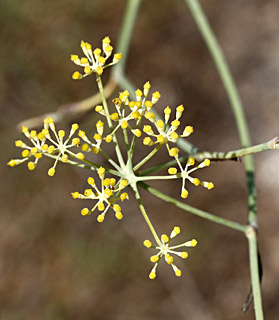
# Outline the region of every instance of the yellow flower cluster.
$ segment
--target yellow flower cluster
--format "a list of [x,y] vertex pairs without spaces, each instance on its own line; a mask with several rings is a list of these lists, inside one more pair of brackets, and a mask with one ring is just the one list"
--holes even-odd
[[115,53],[112,62],[107,64],[107,60],[112,54],[113,48],[110,44],[110,37],[105,37],[102,41],[102,50],[99,48],[92,50],[92,45],[87,42],[81,41],[81,48],[85,56],[86,57],[80,57],[77,55],[71,55],[71,59],[77,66],[83,67],[84,75],[77,71],[73,73],[72,78],[75,80],[81,79],[96,72],[100,76],[103,72],[104,68],[108,67],[115,64],[119,62],[122,57],[121,53]]
[[171,265],[176,276],[180,277],[182,273],[180,269],[175,265],[173,263],[173,259],[174,261],[173,255],[176,255],[184,259],[188,258],[188,253],[185,251],[176,251],[176,249],[184,247],[194,247],[197,245],[197,241],[194,239],[191,240],[176,246],[169,246],[170,240],[177,236],[180,232],[180,228],[176,226],[172,231],[170,235],[162,234],[161,237],[161,244],[158,246],[152,246],[151,240],[146,240],[143,242],[144,246],[148,248],[152,248],[158,250],[158,254],[150,256],[150,261],[154,263],[154,266],[151,271],[149,275],[149,279],[156,279],[156,271],[158,264],[162,257],[165,259],[166,263]]
[[[100,119],[96,124],[97,133],[94,134],[93,137],[95,141],[95,143],[90,141],[85,132],[81,130],[80,129],[78,134],[81,139],[85,142],[82,147],[82,151],[88,152],[91,151],[96,154],[98,154],[99,153],[102,141],[104,138],[101,136],[103,136],[104,128],[104,124]],[[110,142],[112,138],[111,136],[111,139],[105,138],[108,143],[109,142]],[[92,147],[90,148],[89,149],[89,144]]]
[[84,216],[90,215],[96,208],[101,212],[98,216],[97,219],[98,222],[103,222],[106,214],[109,208],[113,209],[115,213],[115,217],[120,221],[123,217],[120,205],[116,203],[119,200],[124,201],[125,199],[129,199],[127,192],[120,193],[128,184],[128,180],[122,179],[116,183],[116,179],[112,178],[105,178],[105,169],[102,167],[100,167],[97,172],[101,181],[101,189],[99,190],[96,185],[95,181],[93,177],[88,177],[87,181],[91,188],[86,189],[82,195],[78,192],[73,192],[71,196],[75,199],[87,199],[98,200],[94,207],[92,209],[84,208],[81,210],[81,214]]
[[[185,187],[186,181],[186,180],[190,180],[189,181],[196,186],[197,186],[201,185],[209,190],[213,188],[214,184],[211,182],[201,181],[197,178],[194,178],[190,176],[190,174],[198,169],[205,168],[203,167],[208,167],[210,164],[210,160],[206,159],[197,166],[191,169],[189,169],[189,167],[194,165],[195,161],[193,157],[189,157],[186,164],[184,170],[181,163],[178,157],[178,152],[179,152],[178,148],[173,148],[169,150],[169,154],[175,158],[181,172],[182,183],[181,192],[181,197],[183,198],[187,198],[188,196],[188,192]],[[171,175],[176,175],[178,170],[174,167],[172,167],[168,169],[168,173]]]
[[146,117],[156,128],[158,134],[155,134],[151,126],[146,124],[142,130],[150,136],[155,138],[154,142],[150,137],[146,137],[143,141],[144,144],[149,146],[153,145],[157,143],[164,144],[171,142],[176,143],[179,137],[188,137],[193,131],[193,126],[186,126],[182,134],[180,135],[176,132],[180,125],[180,119],[183,113],[184,109],[183,105],[181,105],[176,108],[176,119],[171,122],[171,126],[167,126],[169,121],[171,113],[171,108],[167,106],[164,110],[164,121],[160,119],[156,121],[156,117],[152,115],[150,117]]
[[52,177],[55,173],[55,169],[58,162],[59,161],[64,163],[68,162],[69,156],[71,156],[76,159],[83,160],[84,156],[82,152],[74,153],[69,149],[80,145],[80,138],[72,138],[74,134],[77,130],[79,128],[78,124],[73,124],[68,138],[64,141],[65,135],[65,131],[63,130],[56,131],[56,130],[53,118],[47,117],[44,121],[44,128],[42,131],[38,132],[35,130],[28,131],[30,130],[25,126],[22,127],[22,131],[25,136],[29,139],[33,146],[29,146],[21,140],[15,141],[15,145],[23,149],[22,154],[22,159],[11,159],[8,163],[9,166],[13,167],[20,164],[33,158],[35,160],[28,162],[28,170],[34,170],[39,160],[42,156],[46,156],[55,159],[53,166],[48,170],[48,175]]
[[[136,99],[135,101],[129,99],[130,94],[128,90],[123,91],[125,92],[120,92],[119,97],[113,99],[114,106],[117,112],[107,115],[102,105],[96,106],[95,110],[102,115],[110,117],[111,120],[117,123],[114,129],[107,138],[110,138],[120,127],[123,129],[129,128],[136,137],[140,137],[142,135],[142,131],[139,128],[139,123],[143,116],[148,117],[151,115],[149,114],[155,115],[150,111],[153,105],[157,103],[160,97],[160,93],[158,91],[153,93],[151,100],[146,100],[151,86],[149,82],[146,82],[143,87],[143,90],[138,89],[135,91]],[[130,124],[131,119],[136,121],[136,126],[132,127]]]

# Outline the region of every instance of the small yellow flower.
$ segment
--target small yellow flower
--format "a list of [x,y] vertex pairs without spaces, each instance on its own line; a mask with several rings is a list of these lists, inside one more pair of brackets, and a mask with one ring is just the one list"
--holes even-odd
[[[104,221],[106,214],[110,207],[114,211],[116,219],[120,220],[124,219],[123,218],[122,210],[120,205],[116,203],[119,199],[122,201],[129,198],[127,193],[122,193],[119,198],[118,194],[120,190],[124,189],[128,185],[128,181],[124,179],[120,180],[118,184],[114,178],[105,178],[105,167],[100,167],[97,171],[99,177],[101,181],[101,188],[97,188],[94,177],[88,177],[87,182],[91,188],[85,189],[83,193],[75,192],[72,193],[72,197],[75,199],[86,199],[97,200],[97,201],[91,210],[86,209],[86,213],[82,211],[81,215],[88,215],[92,213],[97,208],[101,213],[98,215],[97,220],[100,223]],[[118,187],[114,186],[118,185]]]
[[[29,161],[27,166],[29,170],[34,170],[36,167],[39,160],[44,156],[46,156],[54,159],[55,161],[52,167],[49,169],[48,173],[49,177],[54,175],[56,166],[59,161],[64,163],[68,162],[69,156],[75,157],[82,159],[81,153],[76,154],[70,150],[73,147],[77,147],[80,143],[80,138],[72,138],[78,128],[78,124],[73,124],[71,128],[69,136],[65,139],[66,134],[64,130],[59,130],[57,133],[55,126],[54,121],[51,117],[47,117],[44,121],[44,128],[39,133],[35,130],[30,130],[25,126],[22,127],[22,132],[31,143],[31,147],[23,142],[24,141],[18,140],[15,143],[16,147],[23,148],[22,154],[22,159],[15,159],[8,162],[8,165],[13,166],[18,165],[26,161],[31,160],[32,157],[34,157],[34,162]],[[47,144],[48,140],[52,144],[50,145]]]
[[98,48],[92,50],[92,44],[82,41],[81,42],[81,48],[85,57],[81,57],[80,59],[78,55],[71,55],[71,61],[77,65],[83,68],[84,75],[77,71],[73,73],[72,78],[75,80],[79,80],[93,73],[97,73],[98,75],[102,75],[104,69],[115,64],[119,62],[122,57],[120,53],[114,55],[113,61],[107,64],[107,59],[112,55],[113,48],[110,44],[110,40],[109,37],[105,37],[102,41],[102,50]]
[[156,270],[159,262],[163,257],[167,264],[171,265],[174,272],[177,277],[180,277],[182,274],[181,270],[176,267],[173,262],[174,260],[174,255],[181,257],[182,259],[186,259],[188,257],[188,253],[185,251],[178,251],[175,249],[186,247],[194,247],[197,245],[197,241],[194,239],[183,243],[179,245],[169,246],[170,241],[180,233],[180,228],[176,226],[173,229],[169,237],[163,233],[161,236],[161,241],[160,245],[156,246],[152,246],[152,244],[149,240],[145,240],[143,243],[145,247],[154,249],[159,250],[157,254],[150,257],[151,262],[155,264],[154,265],[149,275],[149,279],[156,279]]

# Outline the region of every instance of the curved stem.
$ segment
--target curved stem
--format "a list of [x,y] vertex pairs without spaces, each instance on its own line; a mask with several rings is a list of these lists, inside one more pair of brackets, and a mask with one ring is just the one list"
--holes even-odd
[[[104,93],[103,85],[102,84],[101,77],[97,74],[96,73],[96,78],[98,86],[102,99],[103,106],[105,111],[106,115],[107,122],[111,132],[113,131],[113,129],[112,120],[110,119],[108,106],[107,103]],[[124,162],[119,145],[117,139],[117,138],[115,134],[113,136],[113,140],[115,145],[115,149],[118,160],[121,167],[123,167],[125,166]]]
[[143,165],[153,157],[161,147],[162,145],[160,144],[155,147],[157,148],[155,148],[143,159],[132,169],[135,171],[136,171]]
[[135,196],[137,200],[139,207],[146,222],[154,238],[158,245],[159,246],[161,246],[161,242],[151,222],[143,205],[141,200],[140,195],[138,191],[137,185],[136,184],[132,184],[131,186],[135,194]]
[[121,77],[125,68],[128,55],[128,53],[131,41],[132,34],[136,20],[136,19],[141,1],[142,0],[129,0],[127,4],[122,25],[118,42],[116,49],[117,52],[121,52],[123,57],[119,63],[115,66],[112,72],[112,76],[118,83],[118,78]]
[[202,210],[196,208],[186,204],[161,192],[150,186],[142,182],[139,182],[138,185],[157,197],[178,207],[193,214],[205,219],[225,226],[242,232],[244,233],[246,232],[248,227],[244,225],[219,217]]
[[278,149],[279,149],[278,138],[279,137],[276,137],[271,140],[267,142],[253,146],[248,147],[236,150],[224,152],[211,152],[205,151],[199,152],[192,156],[196,159],[196,160],[201,161],[205,159],[218,160],[228,160],[237,158],[257,153],[269,150]]
[[[185,0],[206,43],[216,66],[229,99],[230,103],[235,119],[242,147],[246,148],[250,146],[251,142],[249,130],[247,123],[241,100],[239,96],[238,91],[221,48],[200,5],[198,0]],[[249,155],[249,156],[244,157],[244,163],[246,174],[248,193],[248,221],[250,225],[257,228],[257,214],[256,191],[253,156]],[[251,269],[252,288],[254,297],[258,304],[255,303],[256,320],[263,319],[262,303],[260,295],[260,291],[255,288],[260,286],[259,274],[255,274],[255,268]],[[252,246],[249,246],[250,260],[250,265],[252,262],[251,258],[252,254]],[[255,257],[253,259],[254,263],[258,263]],[[254,238],[257,238],[256,233]],[[257,241],[255,245],[257,248]]]

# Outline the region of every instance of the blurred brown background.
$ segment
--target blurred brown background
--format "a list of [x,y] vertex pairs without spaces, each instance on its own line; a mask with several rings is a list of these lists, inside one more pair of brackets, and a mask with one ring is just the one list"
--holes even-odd
[[[44,158],[34,172],[29,172],[25,164],[12,169],[6,166],[9,159],[19,156],[13,141],[23,136],[15,130],[17,123],[29,117],[55,110],[62,104],[80,100],[97,91],[92,77],[76,83],[70,77],[75,68],[68,57],[73,53],[80,53],[79,45],[81,38],[97,45],[108,34],[116,45],[126,2],[111,0],[61,0],[51,1],[29,0],[1,0],[0,23],[1,47],[0,55],[1,151],[0,294],[0,320],[64,319],[153,320],[254,319],[252,307],[245,316],[240,311],[250,287],[247,242],[242,234],[191,215],[166,204],[142,191],[143,198],[151,218],[160,234],[170,232],[174,224],[182,227],[181,239],[197,238],[200,244],[190,252],[190,260],[177,262],[184,276],[177,280],[170,267],[163,263],[159,266],[157,279],[151,282],[147,277],[152,265],[149,260],[150,252],[142,246],[142,241],[151,236],[135,204],[131,199],[124,209],[125,218],[121,223],[109,215],[103,224],[97,223],[94,215],[85,218],[78,214],[85,203],[71,199],[70,192],[85,189],[88,173],[63,165],[58,166],[56,177],[49,178],[46,173],[52,162]],[[184,1],[144,1],[141,5],[128,60],[127,74],[138,88],[150,79],[154,90],[160,90],[162,97],[158,107],[185,105],[184,120],[196,128],[190,141],[202,149],[224,151],[241,147],[227,98],[212,61]],[[279,1],[236,0],[232,1],[209,0],[201,2],[224,50],[242,97],[254,144],[264,142],[279,134],[279,89]],[[276,150],[256,155],[260,232],[259,236],[264,268],[263,299],[266,319],[279,319],[279,280],[278,165],[279,155]],[[188,203],[223,217],[245,224],[247,217],[246,190],[243,165],[232,161],[216,163],[201,173],[202,178],[214,181],[216,187],[212,191],[190,188]],[[178,195],[180,186],[164,182],[155,186],[174,196]],[[80,124],[90,129],[95,123],[89,116]]]

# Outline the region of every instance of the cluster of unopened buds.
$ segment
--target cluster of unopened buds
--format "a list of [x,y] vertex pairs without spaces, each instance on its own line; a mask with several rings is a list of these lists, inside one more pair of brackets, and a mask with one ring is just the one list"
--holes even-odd
[[150,261],[155,264],[154,265],[148,277],[152,280],[156,278],[156,271],[158,264],[163,257],[167,264],[171,265],[176,276],[179,277],[182,275],[182,271],[173,263],[174,260],[173,255],[179,256],[183,259],[188,258],[188,252],[184,251],[178,251],[175,249],[186,247],[194,247],[197,245],[197,241],[194,239],[191,240],[178,245],[172,246],[169,245],[170,241],[180,233],[180,227],[176,226],[173,229],[170,235],[162,234],[161,237],[161,242],[157,246],[153,246],[150,240],[145,240],[143,243],[145,247],[154,249],[159,251],[158,253],[150,257]]
[[[164,108],[164,116],[162,120],[155,114],[154,107],[161,97],[160,93],[156,91],[148,98],[151,86],[149,82],[145,82],[142,90],[136,89],[133,100],[127,90],[122,92],[112,101],[115,109],[110,113],[106,100],[102,95],[102,105],[96,105],[95,110],[102,118],[95,123],[96,131],[87,135],[77,124],[72,124],[68,137],[63,129],[57,131],[53,119],[48,117],[44,120],[43,129],[38,132],[23,126],[21,130],[30,143],[26,143],[21,140],[16,140],[15,145],[23,149],[21,159],[12,159],[7,164],[13,167],[27,161],[28,170],[34,170],[39,160],[44,156],[53,159],[54,163],[48,171],[48,176],[54,176],[58,162],[67,163],[78,167],[85,168],[97,173],[99,183],[90,175],[87,180],[89,187],[82,193],[76,191],[71,194],[74,199],[80,199],[93,200],[94,204],[91,208],[84,208],[80,211],[83,216],[89,216],[93,211],[98,210],[97,221],[103,222],[108,211],[112,211],[119,221],[123,218],[122,209],[119,203],[129,199],[128,193],[123,190],[130,186],[134,192],[145,220],[151,225],[150,221],[141,202],[137,187],[138,182],[149,180],[164,179],[182,179],[181,195],[184,199],[188,197],[188,192],[186,188],[186,179],[196,186],[201,185],[209,190],[214,187],[212,182],[202,181],[192,176],[193,171],[210,166],[210,160],[206,159],[195,167],[194,157],[179,158],[179,148],[175,145],[180,138],[185,138],[193,133],[193,127],[187,124],[180,132],[180,122],[184,109],[183,105],[177,106],[174,118],[171,121],[171,107]],[[81,47],[85,57],[71,56],[71,60],[77,65],[84,68],[83,75],[77,71],[73,74],[73,79],[79,79],[95,73],[100,87],[101,83],[100,76],[105,68],[117,63],[121,58],[121,53],[114,54],[112,62],[106,63],[112,54],[113,49],[110,44],[110,40],[107,36],[102,42],[102,50],[98,48],[93,50],[91,44],[81,41]],[[182,247],[193,247],[198,243],[195,239],[176,246],[169,246],[170,240],[180,233],[180,227],[175,227],[169,237],[163,234],[160,241],[153,228],[150,229],[158,245],[153,247],[149,240],[144,241],[144,245],[148,248],[159,250],[157,254],[151,257],[154,266],[149,276],[153,280],[156,276],[156,269],[161,258],[171,265],[176,275],[180,276],[181,272],[173,263],[173,255],[177,255],[183,258],[187,258],[189,253],[175,250]],[[164,176],[146,176],[138,170],[155,155],[164,144],[166,146],[169,156],[175,159],[177,166],[168,168],[168,174]],[[136,142],[139,138],[145,146],[152,149],[142,160],[135,164],[133,158]],[[112,140],[116,151],[117,161],[106,154],[104,144],[109,144]],[[108,167],[102,166],[92,161],[91,157],[95,158],[97,154],[101,154],[109,163]],[[125,161],[118,141],[120,134],[120,130],[126,146],[127,156]]]

